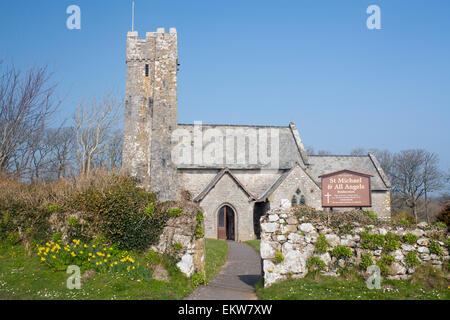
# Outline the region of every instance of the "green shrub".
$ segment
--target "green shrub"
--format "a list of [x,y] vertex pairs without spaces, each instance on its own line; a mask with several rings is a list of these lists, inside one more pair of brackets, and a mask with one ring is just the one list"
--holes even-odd
[[447,228],[447,225],[445,223],[441,222],[437,222],[436,225],[437,226],[441,228]]
[[79,222],[77,218],[71,216],[68,220],[67,233],[67,237],[69,241],[71,241],[75,239],[82,239],[83,241],[87,240],[83,235],[82,226]]
[[284,257],[282,253],[281,253],[279,249],[276,249],[275,255],[273,259],[274,263],[278,264],[284,261]]
[[206,285],[206,279],[204,274],[199,272],[197,273],[196,273],[191,276],[191,280],[194,287],[197,287],[201,285]]
[[400,223],[406,225],[413,224],[415,223],[415,219],[414,216],[406,211],[403,211],[393,216],[392,220],[395,222]]
[[101,246],[107,243],[107,240],[105,236],[101,233],[95,237],[92,241],[92,245],[93,244],[97,246]]
[[177,217],[183,215],[182,210],[178,207],[176,208],[170,208],[168,209],[168,213],[170,217]]
[[60,232],[55,233],[52,237],[52,241],[56,243],[57,243],[61,242],[62,238],[62,233]]
[[89,228],[97,233],[102,233],[108,242],[117,244],[120,249],[129,250],[145,250],[151,245],[156,243],[169,217],[167,213],[162,210],[155,210],[150,216],[149,204],[156,203],[156,198],[154,194],[148,192],[137,186],[136,181],[128,177],[117,176],[115,182],[103,190],[100,190],[94,186],[86,189],[81,192],[75,197],[73,205],[78,210],[86,213],[84,218]]
[[68,225],[71,227],[77,227],[79,224],[78,219],[74,217],[70,217],[68,220]]
[[419,238],[415,235],[411,233],[408,233],[403,236],[403,242],[410,244],[411,244],[411,245],[416,243],[418,239]]
[[317,253],[322,254],[326,252],[331,245],[330,244],[326,239],[325,235],[320,235],[317,239],[315,249]]
[[377,215],[374,211],[368,210],[367,211],[363,211],[363,213],[372,219],[377,219]]
[[390,255],[384,255],[377,261],[376,265],[380,268],[380,273],[383,275],[389,275],[391,272],[389,268],[389,266],[396,260]]
[[410,251],[406,256],[406,264],[408,267],[412,267],[416,266],[420,264],[420,260],[419,260],[415,251]]
[[367,249],[376,249],[383,246],[385,242],[385,238],[383,235],[379,234],[370,234],[367,232],[365,232],[364,231],[359,234],[361,238],[361,244],[362,248]]
[[149,206],[148,204],[147,208],[142,212],[146,215],[150,217],[155,211],[156,209],[153,203],[149,203]]
[[438,242],[431,240],[428,246],[428,248],[432,254],[441,255],[445,254],[444,253]]
[[20,238],[18,232],[12,232],[8,234],[5,241],[7,245],[12,245],[10,246],[16,245],[19,241]]
[[385,252],[389,252],[397,250],[400,246],[400,237],[391,233],[392,232],[388,232],[384,237],[383,251]]
[[173,249],[176,251],[179,251],[183,249],[183,245],[182,244],[177,242],[178,243],[174,243],[173,245]]
[[448,238],[445,243],[445,245],[448,251],[449,250],[450,252],[450,238]]
[[338,245],[332,250],[331,250],[330,254],[335,257],[339,259],[341,258],[345,259],[350,258],[353,254],[351,249],[346,246],[342,245]]
[[145,257],[149,264],[152,265],[157,265],[161,263],[161,256],[156,252],[152,250],[150,250],[146,255]]
[[317,256],[310,256],[312,257],[308,258],[306,265],[308,269],[309,272],[319,272],[325,269],[326,267],[326,265],[324,261]]
[[49,206],[48,204],[48,212],[50,213],[54,213],[59,211],[60,209],[60,207],[59,206],[54,204],[50,204]]
[[360,269],[365,270],[367,270],[368,267],[374,264],[373,259],[371,253],[366,253],[368,254],[363,254],[361,257],[361,261],[359,265]]
[[200,238],[204,237],[203,224],[204,217],[202,212],[200,211],[198,211],[196,216],[197,224],[195,230],[195,235],[196,239],[200,239]]

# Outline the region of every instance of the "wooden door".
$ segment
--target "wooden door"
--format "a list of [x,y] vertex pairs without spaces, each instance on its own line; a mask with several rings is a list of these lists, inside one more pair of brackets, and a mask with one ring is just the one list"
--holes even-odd
[[226,226],[226,207],[224,206],[219,210],[218,217],[218,239],[226,240],[227,239]]
[[218,239],[227,240],[235,240],[234,210],[230,207],[228,206],[224,206],[219,210],[218,217]]

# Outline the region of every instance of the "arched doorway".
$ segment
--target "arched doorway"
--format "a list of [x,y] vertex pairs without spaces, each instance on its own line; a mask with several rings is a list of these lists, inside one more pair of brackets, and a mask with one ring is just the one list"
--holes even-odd
[[225,205],[220,208],[218,214],[218,239],[227,240],[235,240],[235,213],[233,209],[229,206]]

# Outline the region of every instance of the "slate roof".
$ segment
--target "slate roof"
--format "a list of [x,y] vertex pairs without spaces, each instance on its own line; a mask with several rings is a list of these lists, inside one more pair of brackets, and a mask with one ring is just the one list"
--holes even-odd
[[[245,163],[238,163],[237,159],[227,159],[225,149],[223,153],[223,160],[221,163],[208,165],[209,164],[178,164],[178,168],[183,169],[198,169],[202,168],[217,169],[227,168],[232,169],[256,169],[267,168],[268,166],[263,164],[258,158],[258,163],[253,163],[249,162],[250,136],[256,132],[258,135],[264,131],[270,135],[270,129],[274,129],[278,131],[279,139],[279,162],[278,169],[289,169],[293,167],[298,163],[304,167],[307,162],[307,156],[303,145],[295,125],[292,123],[288,126],[260,126],[204,124],[201,127],[204,132],[209,129],[216,129],[221,131],[224,137],[227,129],[240,131],[240,137],[244,136],[246,140],[245,149],[246,150]],[[187,129],[193,138],[194,124],[179,124],[177,129]],[[267,149],[271,151],[270,140],[267,137]],[[235,142],[235,155],[237,152],[237,143]],[[194,148],[192,148],[192,160],[193,158]],[[208,146],[204,144],[203,151]],[[226,144],[224,141],[224,148],[226,148]]]
[[320,185],[321,181],[320,176],[329,173],[347,169],[368,174],[373,176],[371,179],[371,190],[387,190],[390,188],[390,184],[386,176],[377,162],[373,155],[370,154],[365,156],[348,156],[326,155],[309,156],[309,172],[316,183]]

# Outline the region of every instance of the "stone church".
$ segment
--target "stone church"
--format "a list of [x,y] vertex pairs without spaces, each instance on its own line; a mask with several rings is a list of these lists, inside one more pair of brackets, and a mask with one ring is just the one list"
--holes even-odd
[[[177,114],[177,74],[179,66],[178,60],[177,31],[171,27],[168,34],[163,27],[154,32],[147,32],[144,40],[138,38],[138,32],[128,32],[126,56],[127,72],[123,156],[123,169],[139,179],[144,187],[157,193],[159,200],[178,200],[184,190],[204,209],[206,237],[242,241],[259,237],[259,218],[269,209],[288,202],[293,205],[304,204],[319,210],[324,209],[321,178],[329,173],[348,171],[370,178],[370,204],[363,209],[375,211],[380,218],[390,217],[390,183],[375,156],[370,153],[364,156],[308,155],[294,123],[283,126],[265,126],[213,124],[179,124]],[[328,206],[327,210],[346,210],[359,207],[332,208]]]

